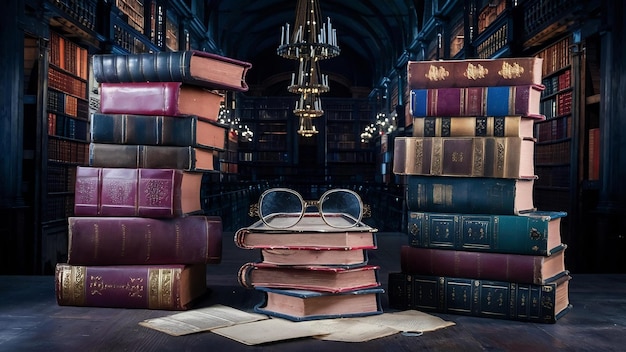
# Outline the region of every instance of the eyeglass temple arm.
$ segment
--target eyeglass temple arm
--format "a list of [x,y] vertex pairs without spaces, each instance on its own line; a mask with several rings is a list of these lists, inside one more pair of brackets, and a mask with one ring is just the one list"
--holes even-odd
[[363,213],[362,217],[364,218],[368,218],[371,217],[371,208],[369,204],[363,204]]
[[248,215],[250,217],[258,217],[259,215],[259,204],[257,203],[253,203],[255,204],[251,204],[249,208]]

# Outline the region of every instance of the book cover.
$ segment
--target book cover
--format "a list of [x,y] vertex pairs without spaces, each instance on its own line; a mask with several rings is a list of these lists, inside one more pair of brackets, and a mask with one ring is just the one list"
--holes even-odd
[[68,264],[79,265],[151,265],[175,263],[182,264],[219,264],[222,256],[222,222],[219,216],[192,215],[170,219],[160,219],[140,217],[68,217]]
[[533,138],[534,132],[534,122],[546,120],[543,116],[533,118],[521,116],[472,116],[450,117],[435,117],[429,116],[425,117],[413,117],[412,137],[520,137]]
[[504,86],[527,85],[536,85],[542,83],[542,67],[543,59],[536,57],[518,57],[514,58],[478,59],[409,61],[407,65],[407,74],[409,89],[434,88]]
[[57,304],[63,306],[80,306],[126,308],[156,309],[161,310],[186,310],[192,307],[194,301],[206,292],[206,265],[200,264],[187,266],[177,264],[156,266],[144,265],[112,266],[78,266],[60,263],[55,266],[55,289]]
[[488,214],[515,215],[530,212],[535,210],[533,199],[534,179],[513,179],[478,177],[417,176],[409,174],[406,178],[406,191],[405,198],[408,211],[415,211],[451,213]]
[[375,245],[363,248],[354,248],[350,249],[338,248],[313,249],[299,248],[260,248],[261,260],[265,263],[277,265],[312,265],[321,264],[329,266],[336,266],[348,268],[362,266],[368,264],[368,250],[376,249]]
[[297,225],[287,229],[278,229],[270,228],[260,220],[250,226],[241,228],[235,232],[234,241],[237,246],[244,249],[266,248],[271,249],[291,249],[296,248],[314,250],[339,249],[360,249],[376,247],[376,230],[361,222],[354,227],[347,229],[334,228],[324,223],[319,215],[304,216]]
[[394,141],[394,154],[393,173],[399,175],[426,175],[464,177],[526,178],[535,178],[534,163],[534,140],[520,137],[397,137]]
[[408,211],[408,245],[417,247],[518,254],[548,256],[560,249],[562,241],[560,229],[561,219],[565,217],[568,213],[553,211],[537,211],[519,215],[475,214],[426,212]]
[[106,144],[102,143],[89,143],[88,165],[92,167],[127,168],[180,169],[186,171],[197,171],[201,172],[219,170],[215,164],[219,162],[218,158],[214,157],[217,151],[189,146],[166,146]]
[[322,319],[354,317],[381,314],[380,294],[384,293],[383,288],[374,288],[335,293],[322,292],[306,290],[284,289],[279,289],[263,287],[258,287],[257,290],[263,291],[265,295],[264,301],[254,307],[255,312],[286,319],[293,321],[301,321]]
[[145,115],[111,114],[93,113],[91,117],[90,132],[90,141],[96,143],[150,145],[179,146],[189,146],[201,148],[212,148],[224,150],[226,146],[226,134],[229,127],[196,116],[178,117],[159,115]]
[[139,82],[137,83],[101,83],[99,88],[101,97],[100,102],[100,112],[108,114],[164,115],[169,116],[196,116],[213,121],[217,121],[221,104],[223,100],[223,95],[210,90],[190,85],[186,85],[179,82]]
[[169,51],[152,53],[114,54],[97,54],[92,56],[93,75],[97,82],[109,82],[113,83],[126,82],[182,82],[211,89],[220,89],[238,91],[247,91],[246,75],[251,66],[250,63],[211,53],[195,50],[173,52]]
[[381,286],[378,277],[379,266],[369,265],[352,268],[345,268],[333,266],[326,266],[322,264],[302,266],[280,266],[263,262],[246,263],[239,269],[238,278],[240,285],[247,288],[267,287],[272,288],[285,288],[336,293],[376,287]]
[[413,89],[410,93],[410,112],[413,117],[436,116],[507,116],[511,115],[532,116],[540,116],[540,106],[541,92],[545,88],[541,85],[525,85],[521,86],[500,86],[449,88]]
[[541,323],[554,323],[572,309],[569,299],[569,282],[572,278],[566,270],[552,281],[541,285],[536,285],[524,283],[426,275],[416,275],[400,272],[390,273],[388,277],[388,294],[390,307],[403,310],[414,309],[422,311],[455,314],[498,319],[503,319]]
[[170,218],[203,211],[200,196],[203,174],[198,172],[188,172],[177,169],[127,168],[113,168],[77,166],[75,180],[75,189],[74,216],[132,216],[162,218]]
[[539,285],[544,284],[557,275],[565,270],[564,256],[567,246],[563,243],[561,248],[555,251],[549,256],[480,252],[434,248],[424,248],[405,245],[401,247],[400,259],[401,271],[410,274],[445,276],[491,280],[507,281]]

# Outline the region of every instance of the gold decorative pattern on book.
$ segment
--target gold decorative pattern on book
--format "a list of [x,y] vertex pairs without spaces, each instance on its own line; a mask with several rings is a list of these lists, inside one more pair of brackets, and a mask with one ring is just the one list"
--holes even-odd
[[169,269],[156,269],[149,271],[149,307],[152,308],[171,306],[171,298],[173,279],[172,281],[173,270]]
[[467,69],[466,70],[463,74],[465,77],[471,80],[483,79],[489,73],[488,69],[483,66],[479,64],[473,65],[472,63],[468,63]]
[[428,80],[432,81],[436,81],[445,80],[450,74],[450,72],[445,69],[445,68],[441,66],[437,68],[436,66],[432,65],[431,64],[428,72],[425,76]]
[[474,156],[473,173],[471,174],[479,175],[483,175],[485,171],[484,168],[484,158],[485,160],[484,151],[484,147],[481,143],[478,143],[474,144],[474,153],[473,151]]
[[[443,164],[442,159],[443,155],[442,151],[443,147],[443,140],[438,138],[432,141],[433,158],[431,166],[432,174],[435,175],[441,175],[443,172]],[[421,168],[417,170],[422,170]]]
[[502,65],[502,70],[498,71],[498,75],[499,75],[505,79],[509,79],[518,78],[524,73],[524,68],[517,63],[513,63],[512,65],[505,61]]

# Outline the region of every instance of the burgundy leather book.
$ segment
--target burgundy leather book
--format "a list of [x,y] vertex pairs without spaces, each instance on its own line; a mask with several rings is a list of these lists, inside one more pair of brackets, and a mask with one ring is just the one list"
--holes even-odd
[[107,168],[78,166],[76,172],[74,216],[133,216],[163,218],[170,218],[202,211],[200,192],[203,174],[198,172],[187,172],[177,169],[125,168]]
[[252,64],[232,58],[197,50],[187,50],[185,51],[171,51],[151,53],[133,53],[124,55],[118,54],[98,54],[92,56],[93,74],[95,79],[99,82],[157,82],[162,81],[181,82],[213,89],[221,89],[239,91],[247,91],[246,75]]
[[535,57],[476,59],[409,61],[407,65],[407,73],[409,89],[490,86],[504,86],[521,85],[542,84],[542,67],[543,59]]
[[411,114],[415,117],[436,116],[440,117],[449,116],[507,116],[516,115],[541,118],[540,109],[541,92],[546,88],[542,85],[521,85],[519,86],[498,86],[476,87],[448,88],[415,89],[411,90],[410,102]]
[[178,264],[156,266],[144,265],[114,266],[78,266],[60,263],[55,266],[55,289],[57,304],[64,306],[78,306],[175,310],[186,310],[192,307],[193,303],[206,292],[206,265],[200,264],[187,266]]
[[198,87],[177,82],[139,82],[137,83],[100,83],[100,112],[107,114],[127,114],[150,115],[183,116],[196,116],[213,121],[217,121],[220,107],[224,97],[217,92]]
[[400,259],[401,271],[408,274],[443,276],[504,281],[542,285],[565,270],[564,253],[567,246],[563,244],[561,250],[555,251],[549,256],[474,252],[458,250],[414,247],[407,245],[402,246]]
[[135,217],[68,217],[68,264],[79,265],[149,265],[176,263],[181,264],[193,264],[197,263],[216,264],[221,261],[222,251],[222,225],[221,218],[217,216],[188,216],[171,219],[159,219]]

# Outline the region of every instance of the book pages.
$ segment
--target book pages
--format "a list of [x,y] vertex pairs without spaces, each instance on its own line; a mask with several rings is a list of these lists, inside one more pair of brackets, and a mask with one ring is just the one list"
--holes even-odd
[[259,314],[246,312],[222,305],[216,305],[208,307],[192,310],[163,317],[144,320],[139,325],[166,333],[173,336],[180,336],[214,329],[239,324],[251,322],[268,318],[267,316]]

